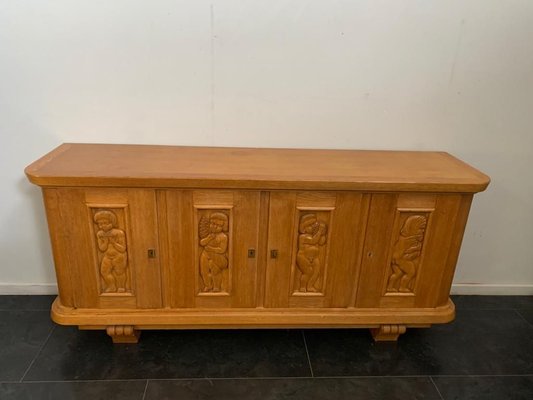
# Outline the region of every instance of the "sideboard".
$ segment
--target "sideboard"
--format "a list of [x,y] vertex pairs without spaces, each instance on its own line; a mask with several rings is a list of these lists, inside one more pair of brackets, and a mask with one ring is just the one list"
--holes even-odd
[[56,324],[77,325],[81,329],[105,329],[115,343],[136,343],[142,329],[295,328],[336,327],[369,328],[375,340],[395,340],[410,327],[423,327],[451,321],[456,314],[449,293],[473,194],[487,188],[489,177],[445,152],[268,149],[94,144],[63,144],[26,168],[28,180],[42,188],[56,272],[59,294],[50,311]]

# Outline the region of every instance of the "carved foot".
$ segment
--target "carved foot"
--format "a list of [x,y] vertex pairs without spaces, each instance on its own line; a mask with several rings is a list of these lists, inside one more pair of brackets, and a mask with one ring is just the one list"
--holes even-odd
[[406,332],[406,325],[382,325],[378,328],[372,328],[371,333],[373,337],[376,342],[381,341],[397,341],[398,337],[402,334]]
[[124,325],[118,325],[114,326],[108,326],[106,329],[107,334],[110,336],[115,344],[122,343],[137,343],[141,332],[140,330],[136,330],[130,325],[122,326]]

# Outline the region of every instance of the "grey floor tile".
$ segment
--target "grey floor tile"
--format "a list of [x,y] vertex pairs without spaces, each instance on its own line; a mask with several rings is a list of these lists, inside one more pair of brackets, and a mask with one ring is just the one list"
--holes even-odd
[[529,309],[525,309],[517,310],[518,313],[527,321],[533,326],[533,308]]
[[442,325],[436,325],[428,329],[408,329],[407,333],[401,336],[398,343],[374,343],[367,332],[360,330],[311,330],[305,331],[312,366],[315,376],[327,376],[448,375],[489,374],[500,375],[533,373],[533,327],[517,314],[515,310],[461,310],[453,323]]
[[19,310],[37,310],[50,311],[52,303],[57,296],[53,295],[44,295],[40,296],[26,295],[0,295],[0,310],[6,310],[10,311]]
[[310,376],[310,370],[301,331],[267,330],[143,331],[139,344],[127,345],[113,345],[105,333],[98,331],[80,331],[72,327],[58,327],[26,376],[26,380],[133,379],[211,377],[273,377]]
[[349,378],[293,379],[257,379],[235,380],[206,380],[184,381],[149,381],[145,400],[164,400],[168,399],[191,400],[205,400],[209,399],[226,400],[254,400],[259,399],[263,400],[300,399],[310,400],[327,399],[341,400],[345,399],[356,400],[404,400],[409,399],[440,400],[438,393],[429,378]]
[[444,399],[445,400],[529,400],[533,399],[533,377],[525,377],[507,376],[505,377],[435,377],[433,379]]
[[20,380],[32,361],[37,355],[53,328],[48,311],[0,311],[0,381],[15,381]]
[[101,381],[97,382],[46,382],[16,383],[0,384],[0,399],[21,400],[56,400],[60,399],[71,400],[142,400],[146,384],[146,381],[118,381],[106,382]]

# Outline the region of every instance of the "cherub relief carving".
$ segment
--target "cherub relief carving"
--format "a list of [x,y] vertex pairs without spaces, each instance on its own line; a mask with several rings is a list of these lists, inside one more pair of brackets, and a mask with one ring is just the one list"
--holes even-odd
[[298,249],[296,259],[297,267],[301,273],[298,292],[317,292],[316,284],[321,272],[323,260],[320,259],[320,248],[326,244],[327,238],[327,225],[323,222],[318,220],[317,215],[312,213],[301,216],[299,224]]
[[96,212],[93,218],[98,228],[96,235],[98,248],[102,255],[100,266],[100,273],[104,283],[103,288],[104,293],[122,293],[130,291],[130,286],[128,273],[126,236],[123,230],[118,228],[116,214],[111,211],[106,210]]
[[412,292],[412,284],[417,272],[417,268],[421,254],[424,237],[427,224],[427,217],[420,215],[411,215],[405,221],[400,231],[399,237],[394,247],[391,263],[392,272],[389,278],[387,289],[388,292],[403,292],[405,293]]
[[200,257],[200,274],[202,279],[203,287],[200,291],[207,292],[221,292],[223,282],[223,270],[228,269],[228,250],[229,240],[228,236],[229,224],[228,216],[221,212],[212,212],[208,217],[202,216],[199,222],[199,231],[201,252]]

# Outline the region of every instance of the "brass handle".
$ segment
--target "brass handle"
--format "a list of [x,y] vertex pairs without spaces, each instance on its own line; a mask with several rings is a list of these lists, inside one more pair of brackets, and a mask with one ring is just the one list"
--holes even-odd
[[256,253],[255,249],[251,248],[249,249],[248,250],[248,258],[255,258]]
[[154,249],[148,249],[147,254],[149,259],[150,258],[156,258],[156,250]]
[[278,256],[278,250],[276,249],[274,249],[270,251],[270,254],[271,258],[276,259]]

